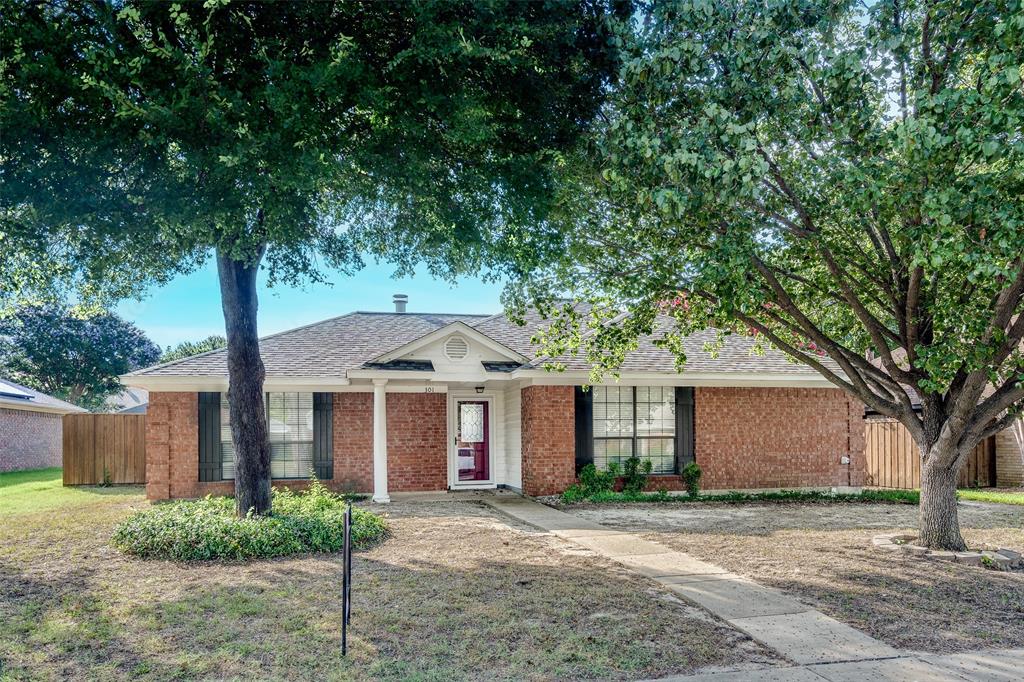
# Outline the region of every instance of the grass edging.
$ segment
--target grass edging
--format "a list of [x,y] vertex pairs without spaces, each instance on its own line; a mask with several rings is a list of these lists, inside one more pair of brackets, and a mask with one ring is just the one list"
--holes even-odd
[[[159,504],[134,514],[118,525],[111,539],[112,544],[121,551],[141,558],[189,561],[262,559],[299,554],[341,551],[343,543],[343,520],[347,502],[343,497],[330,492],[315,479],[308,490],[297,493],[284,489],[273,489],[272,515],[240,518],[235,514],[234,499],[227,497],[208,497],[198,500],[185,500]],[[385,518],[353,505],[352,539],[353,549],[365,549],[383,540],[389,532]]]
[[1002,491],[995,489],[962,489],[958,491],[958,499],[973,501],[1024,506],[1024,492]]
[[836,493],[821,491],[784,490],[771,492],[747,493],[736,491],[720,494],[691,496],[670,494],[666,491],[631,493],[609,491],[596,493],[590,497],[572,501],[562,500],[562,504],[601,503],[719,503],[734,504],[764,502],[836,502],[869,503],[919,504],[919,490],[876,490],[872,489],[856,493]]

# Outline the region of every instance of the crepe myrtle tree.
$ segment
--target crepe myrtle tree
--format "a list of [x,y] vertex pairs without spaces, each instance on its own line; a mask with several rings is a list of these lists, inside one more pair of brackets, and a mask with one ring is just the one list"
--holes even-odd
[[586,353],[600,372],[615,368],[642,335],[668,333],[664,342],[685,363],[679,336],[710,325],[727,334],[747,334],[784,351],[869,407],[904,424],[921,451],[920,542],[932,548],[964,550],[956,509],[956,484],[963,461],[978,442],[1008,426],[1024,402],[1024,265],[1024,99],[1021,56],[1024,52],[1024,13],[1020,2],[870,2],[782,1],[769,3],[680,1],[654,3],[627,41],[625,64],[589,155],[575,160],[576,181],[565,188],[561,211],[565,258],[536,272],[511,293],[513,303],[567,290],[599,304],[590,309],[565,307],[550,331],[540,338],[553,358],[570,351]]
[[272,3],[211,0],[201,4],[136,1],[63,3],[23,0],[9,3],[0,26],[4,55],[0,77],[0,159],[4,182],[0,184],[0,263],[17,275],[0,295],[7,300],[66,289],[97,298],[122,296],[197,267],[213,255],[217,264],[227,341],[230,417],[236,457],[235,501],[239,514],[270,511],[270,453],[263,404],[264,371],[257,336],[257,277],[263,268],[270,284],[322,280],[325,267],[346,274],[359,267],[367,254],[393,262],[402,274],[425,262],[432,275],[449,278],[481,269],[495,276],[545,256],[543,245],[525,252],[520,245],[547,213],[558,156],[573,146],[601,102],[617,51],[607,24],[630,13],[627,4],[587,0],[541,2],[446,0],[392,3],[334,2]]
[[0,375],[89,409],[102,409],[105,398],[124,389],[119,380],[120,375],[153,363],[159,357],[159,348],[139,328],[110,311],[76,310],[62,304],[23,305],[0,319]]

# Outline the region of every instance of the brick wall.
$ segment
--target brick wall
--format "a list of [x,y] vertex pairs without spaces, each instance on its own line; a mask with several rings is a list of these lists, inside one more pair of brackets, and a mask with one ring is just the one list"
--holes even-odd
[[1008,428],[996,435],[996,465],[997,487],[1018,487],[1024,485],[1024,418],[1018,420]]
[[[727,489],[864,485],[863,408],[837,389],[747,388],[697,388],[695,396],[696,454],[704,473],[702,488]],[[445,394],[389,393],[387,397],[389,492],[437,491],[447,489],[447,402]],[[233,493],[233,482],[198,482],[198,421],[196,393],[151,393],[147,419],[147,494],[152,500]],[[521,389],[523,491],[531,496],[560,493],[575,480],[573,387],[569,386],[532,386]],[[372,492],[372,393],[337,393],[334,397],[334,480],[324,482],[334,489]],[[652,477],[650,488],[680,489],[678,476]],[[274,481],[275,485],[302,488],[305,481]],[[839,463],[843,455],[851,457],[850,466]]]
[[[702,488],[709,489],[780,488],[863,485],[865,469],[863,408],[839,389],[777,388],[697,388],[695,394],[696,458],[703,471]],[[851,457],[850,465],[840,464],[843,456]]]
[[333,485],[337,490],[368,493],[373,491],[373,394],[364,392],[358,393],[335,393],[333,399],[333,468],[334,474]]
[[522,389],[521,421],[523,493],[534,496],[559,493],[575,481],[574,390],[573,386],[529,386]]
[[386,399],[387,443],[388,453],[388,487],[390,493],[446,490],[448,486],[447,457],[447,395],[442,393],[388,393]]
[[231,482],[202,483],[198,482],[198,398],[195,392],[150,392],[146,420],[146,489],[148,498],[154,500],[173,498],[201,497],[207,494],[230,494],[234,488]]
[[14,409],[0,408],[0,472],[51,467],[60,467],[62,463],[62,428],[61,415],[56,414]]
[[[150,392],[146,419],[147,497],[152,500],[166,499],[197,498],[209,495],[234,495],[234,480],[199,482],[198,463],[198,395],[194,392]],[[276,481],[272,482],[277,487],[304,488],[307,484],[306,480],[290,481]]]
[[[187,498],[233,494],[233,481],[198,482],[198,399],[196,393],[152,392],[146,421],[147,495],[150,499]],[[447,489],[447,404],[445,394],[413,394],[393,393],[387,395],[389,490],[393,492],[435,491]],[[372,437],[373,393],[335,393],[333,410],[334,479],[323,482],[337,491],[373,492],[373,446]],[[274,480],[273,485],[299,489],[306,486],[305,480]]]

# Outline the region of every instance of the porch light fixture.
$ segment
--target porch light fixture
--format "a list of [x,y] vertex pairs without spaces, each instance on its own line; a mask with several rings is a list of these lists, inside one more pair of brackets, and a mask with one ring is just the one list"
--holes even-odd
[[475,392],[478,394],[482,394],[484,391],[484,387],[482,386],[479,386],[475,387]]

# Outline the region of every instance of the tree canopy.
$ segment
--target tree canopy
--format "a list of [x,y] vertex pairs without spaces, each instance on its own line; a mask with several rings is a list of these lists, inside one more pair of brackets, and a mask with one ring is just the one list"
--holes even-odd
[[323,278],[324,267],[343,274],[359,267],[365,254],[389,260],[403,273],[424,262],[433,276],[450,277],[484,268],[492,274],[518,271],[546,258],[545,242],[532,236],[549,212],[560,156],[572,148],[600,106],[618,53],[609,22],[629,17],[629,3],[578,0],[536,2],[455,0],[379,3],[350,1],[269,3],[223,0],[175,4],[138,0],[115,3],[42,3],[20,0],[5,11],[0,40],[8,49],[0,81],[0,173],[0,267],[12,275],[0,287],[0,302],[68,290],[93,298],[122,297],[196,267],[215,253],[226,325],[230,418],[236,458],[235,491],[239,514],[270,511],[270,452],[262,403],[264,371],[258,348],[256,274],[265,265],[271,284]]
[[613,369],[640,335],[653,333],[665,315],[675,322],[666,344],[680,354],[678,336],[708,326],[776,346],[878,412],[899,419],[909,429],[924,454],[922,534],[931,544],[962,548],[960,534],[930,517],[930,491],[941,487],[948,508],[960,464],[979,440],[1008,425],[1024,402],[1024,201],[1024,96],[1020,61],[1024,50],[1024,12],[1018,0],[980,2],[885,0],[870,4],[797,0],[761,3],[680,0],[654,4],[628,35],[624,67],[589,154],[576,161],[577,182],[566,185],[562,206],[565,257],[535,273],[513,298],[567,290],[600,303],[587,320],[567,312],[547,340],[555,351],[582,347],[602,370]]
[[22,306],[15,313],[0,320],[0,374],[17,382],[89,409],[102,407],[103,400],[123,389],[118,376],[155,362],[159,355],[159,348],[137,327],[109,311],[83,316],[66,307],[57,305]]
[[405,269],[426,261],[434,275],[452,275],[500,260],[490,257],[544,217],[557,153],[570,145],[594,114],[613,61],[604,28],[609,13],[603,2],[477,2],[444,0],[410,3],[315,2],[266,4],[220,1],[202,3],[12,3],[0,28],[6,50],[0,86],[2,184],[0,190],[0,265],[8,275],[0,294],[6,298],[52,292],[58,283],[87,294],[137,295],[142,287],[198,266],[216,248],[244,262],[265,254],[272,282],[322,277],[322,266],[344,272],[359,266],[365,253],[385,257]]
[[168,346],[159,358],[159,363],[165,363],[200,354],[226,346],[227,342],[226,338],[222,335],[211,335],[198,341],[185,341],[173,346]]

